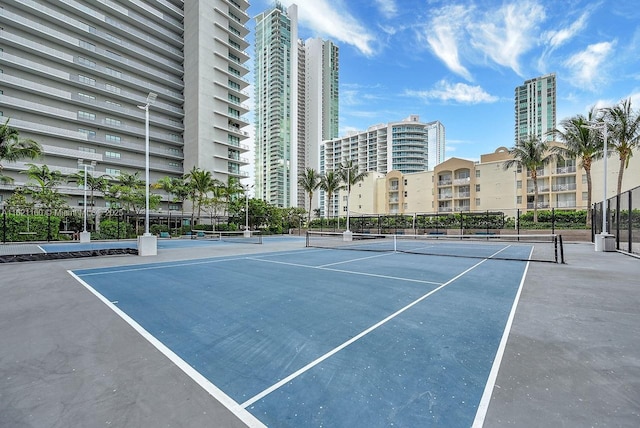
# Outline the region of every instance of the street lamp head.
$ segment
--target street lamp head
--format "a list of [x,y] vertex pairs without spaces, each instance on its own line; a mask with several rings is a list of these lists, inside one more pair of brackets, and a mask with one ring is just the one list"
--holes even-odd
[[151,105],[152,104],[156,101],[157,95],[156,93],[150,92],[147,97],[147,105]]

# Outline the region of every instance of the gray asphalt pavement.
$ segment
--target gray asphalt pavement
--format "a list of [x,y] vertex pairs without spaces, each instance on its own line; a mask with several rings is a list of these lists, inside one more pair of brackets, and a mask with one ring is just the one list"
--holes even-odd
[[[158,256],[143,257],[129,255],[0,264],[0,427],[241,427],[245,425],[67,273],[67,270],[207,257],[228,254],[231,249],[207,248],[183,249],[159,252]],[[640,427],[640,259],[613,252],[595,253],[592,244],[566,244],[567,265],[531,263],[485,420],[484,427]],[[235,251],[244,253],[301,248],[305,244],[299,239],[262,245],[240,245]]]

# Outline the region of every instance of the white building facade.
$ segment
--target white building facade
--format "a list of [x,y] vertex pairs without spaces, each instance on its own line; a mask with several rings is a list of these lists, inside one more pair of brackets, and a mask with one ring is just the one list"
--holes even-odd
[[[215,178],[224,181],[249,175],[240,169],[249,163],[243,156],[250,148],[243,142],[249,135],[241,129],[249,124],[241,117],[249,110],[243,103],[247,98],[246,41],[249,3],[244,0],[202,0],[198,2],[168,1],[123,1],[4,0],[2,5],[0,39],[0,112],[21,137],[35,140],[43,146],[45,157],[33,161],[68,175],[82,171],[84,164],[92,163],[91,175],[116,177],[122,173],[143,173],[145,166],[145,112],[137,106],[144,106],[149,93],[158,94],[150,109],[149,150],[150,182],[167,176],[180,177],[193,166],[212,172]],[[4,173],[16,179],[12,188],[2,185],[6,196],[17,186],[24,184],[25,176],[18,172],[28,169],[23,162],[6,163]],[[72,197],[70,205],[75,206],[81,191],[73,186],[61,189]]]

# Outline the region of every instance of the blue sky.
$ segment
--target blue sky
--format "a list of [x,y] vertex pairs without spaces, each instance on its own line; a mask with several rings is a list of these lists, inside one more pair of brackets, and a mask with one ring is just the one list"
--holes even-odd
[[[372,125],[400,120],[412,114],[419,114],[423,122],[440,120],[446,128],[447,156],[476,160],[500,146],[512,147],[514,143],[514,88],[529,79],[553,72],[557,74],[557,121],[586,111],[592,106],[607,107],[631,96],[633,108],[640,108],[640,9],[635,1],[531,0],[494,1],[405,0],[281,0],[282,5],[298,4],[300,38],[320,37],[331,40],[340,47],[340,137],[350,130],[363,130]],[[251,18],[274,5],[273,0],[252,0],[248,13]],[[248,27],[253,31],[256,22],[252,18]],[[253,44],[248,53],[253,57]]]

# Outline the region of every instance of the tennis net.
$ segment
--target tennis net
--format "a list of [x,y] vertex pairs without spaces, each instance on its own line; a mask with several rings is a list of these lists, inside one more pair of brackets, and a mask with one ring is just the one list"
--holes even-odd
[[218,241],[242,243],[263,244],[261,231],[254,231],[252,230],[247,233],[244,231],[212,231],[199,230],[195,231],[192,231],[191,239],[202,239]]
[[564,254],[561,235],[552,234],[539,234],[527,235],[523,234],[511,235],[498,234],[492,235],[415,235],[391,234],[352,233],[350,238],[342,232],[328,232],[308,231],[306,237],[306,247],[367,251],[392,252],[459,257],[507,260],[538,261],[543,262],[564,263]]

